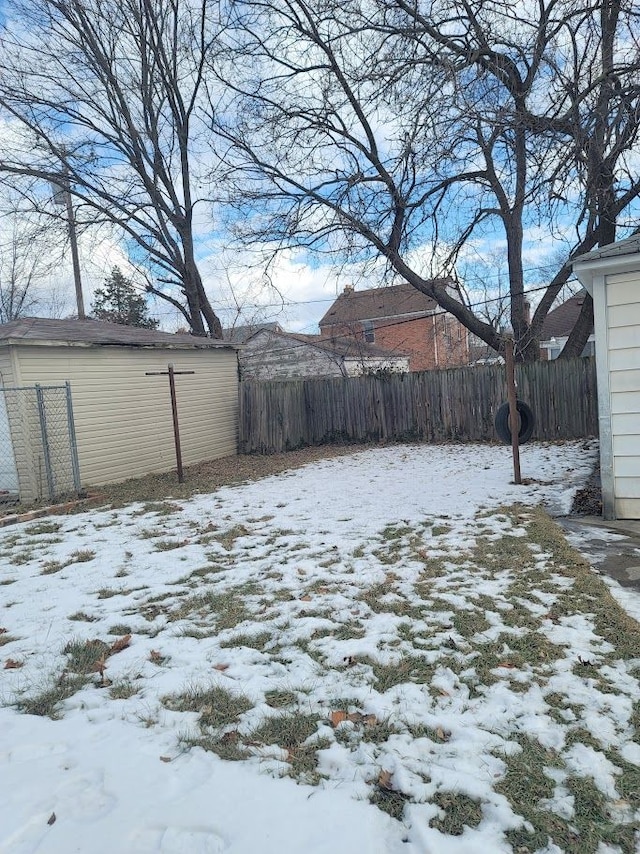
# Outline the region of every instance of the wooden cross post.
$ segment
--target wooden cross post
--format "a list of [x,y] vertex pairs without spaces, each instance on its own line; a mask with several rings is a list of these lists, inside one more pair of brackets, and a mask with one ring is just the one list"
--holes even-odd
[[194,371],[175,371],[172,363],[168,363],[168,371],[148,372],[144,374],[148,376],[168,376],[172,411],[174,437],[178,479],[178,483],[183,483],[184,479],[181,450],[177,404],[175,385],[175,375],[181,375],[194,374]]

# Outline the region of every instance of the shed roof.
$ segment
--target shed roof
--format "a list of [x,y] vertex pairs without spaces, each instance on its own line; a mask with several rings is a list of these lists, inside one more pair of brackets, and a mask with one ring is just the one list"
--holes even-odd
[[234,343],[182,333],[169,333],[89,319],[74,319],[62,320],[26,317],[0,325],[0,346],[14,344],[80,346],[111,346],[116,345],[134,347],[182,349],[210,349],[222,347],[238,348]]
[[[320,327],[335,324],[346,324],[359,321],[398,317],[414,314],[421,315],[435,311],[438,307],[436,302],[409,284],[403,284],[359,291],[352,290],[347,288],[337,299],[319,322]],[[450,284],[449,280],[432,280],[444,286]]]
[[573,260],[573,264],[598,260],[603,259],[640,253],[640,233],[627,238],[607,245],[602,247],[597,247],[588,252],[578,256]]

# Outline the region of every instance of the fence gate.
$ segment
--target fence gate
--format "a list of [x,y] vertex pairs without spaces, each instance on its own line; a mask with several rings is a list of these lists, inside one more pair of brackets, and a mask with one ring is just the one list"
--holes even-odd
[[67,381],[64,385],[50,386],[0,387],[0,502],[51,500],[80,493],[81,489],[70,385]]

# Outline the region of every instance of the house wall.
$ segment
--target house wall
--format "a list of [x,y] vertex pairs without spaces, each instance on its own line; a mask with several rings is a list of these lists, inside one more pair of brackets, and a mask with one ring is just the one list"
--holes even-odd
[[[369,342],[395,353],[409,355],[409,371],[417,371],[458,366],[468,364],[469,356],[467,330],[453,316],[437,313],[432,315],[415,319],[403,319],[398,322],[391,319],[373,320],[374,341]],[[322,337],[339,336],[356,337],[361,340],[366,340],[361,323],[325,325],[321,328]]]
[[608,347],[607,358],[608,362],[615,514],[617,518],[640,519],[640,270],[633,272],[605,276],[605,283]]
[[326,352],[309,344],[275,335],[267,331],[262,331],[253,336],[239,353],[239,359],[242,379],[262,381],[303,377],[335,377],[343,376],[342,359]]
[[233,349],[191,350],[124,347],[120,346],[70,347],[21,345],[17,349],[21,384],[58,384],[69,380],[71,384],[81,478],[83,485],[97,485],[172,469],[176,465],[168,376],[145,376],[146,371],[165,371],[171,361],[176,371],[192,370],[195,374],[175,377],[183,461],[185,465],[236,453],[238,396],[237,357]]

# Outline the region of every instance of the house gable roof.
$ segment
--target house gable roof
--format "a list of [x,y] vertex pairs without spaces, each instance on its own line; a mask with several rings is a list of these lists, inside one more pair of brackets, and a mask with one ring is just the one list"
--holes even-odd
[[568,337],[574,327],[580,313],[587,292],[583,288],[579,293],[570,298],[548,313],[542,325],[540,336],[541,341],[547,341],[553,338],[558,339]]
[[[336,300],[319,322],[320,327],[338,324],[346,324],[368,320],[387,319],[415,314],[419,316],[434,312],[437,308],[437,302],[406,283],[398,285],[359,291],[346,289]],[[449,284],[449,280],[435,280],[443,286]]]
[[28,318],[16,320],[0,325],[0,346],[12,344],[24,344],[46,346],[117,346],[181,349],[210,349],[223,347],[232,348],[238,346],[229,342],[182,333],[175,334],[89,319],[58,320],[46,318]]
[[345,336],[331,337],[284,332],[277,332],[263,329],[258,331],[248,339],[247,343],[258,337],[268,337],[281,340],[282,342],[293,341],[324,351],[332,355],[346,359],[373,359],[378,360],[383,359],[406,358],[406,353],[392,351]]
[[223,330],[223,337],[225,341],[237,343],[244,343],[252,336],[258,332],[264,330],[275,332],[282,332],[284,331],[278,322],[266,322],[253,324],[241,325],[229,328]]

